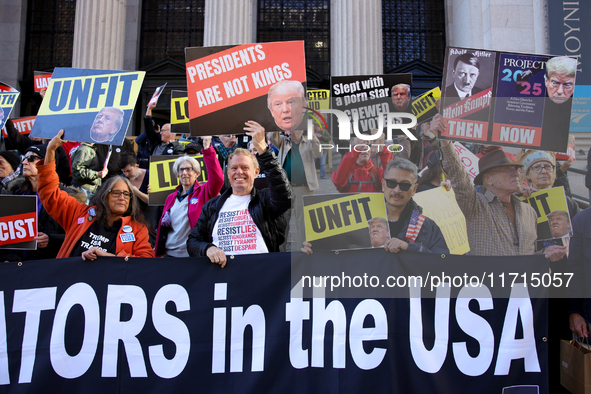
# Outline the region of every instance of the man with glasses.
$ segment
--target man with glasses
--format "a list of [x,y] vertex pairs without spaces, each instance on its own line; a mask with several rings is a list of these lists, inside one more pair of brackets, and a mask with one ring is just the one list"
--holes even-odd
[[395,253],[404,250],[415,252],[440,253],[450,253],[440,229],[434,221],[422,215],[422,208],[417,205],[412,198],[417,191],[418,171],[416,165],[406,159],[396,158],[387,164],[382,186],[386,205],[387,217],[392,238],[387,241],[384,246],[386,250]]
[[[422,215],[422,208],[416,204],[412,198],[417,191],[418,171],[417,166],[407,159],[395,158],[388,163],[382,183],[382,188],[385,200],[388,224],[391,238],[386,241],[383,247],[392,253],[397,253],[403,250],[414,252],[435,253],[446,254],[450,252],[439,226],[432,220]],[[311,243],[303,242],[301,252],[312,255],[312,247]]]
[[165,123],[159,130],[152,118],[152,111],[156,104],[157,103],[153,103],[148,106],[144,120],[145,131],[152,148],[151,154],[155,156],[164,155],[182,155],[184,152],[184,146],[175,140],[175,134],[171,132],[171,123]]

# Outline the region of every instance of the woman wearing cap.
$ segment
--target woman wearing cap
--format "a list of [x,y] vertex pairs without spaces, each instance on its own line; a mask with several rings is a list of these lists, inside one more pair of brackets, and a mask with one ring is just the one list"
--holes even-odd
[[[523,163],[523,167],[526,181],[530,187],[523,192],[527,197],[531,193],[539,190],[552,188],[556,178],[555,154],[546,151],[530,150],[524,151],[522,150],[518,152],[519,161]],[[573,199],[566,195],[566,198],[571,220],[579,211],[579,206],[575,203]]]
[[201,185],[197,180],[201,171],[199,163],[193,158],[189,156],[180,156],[173,165],[173,171],[179,179],[180,183],[176,190],[167,197],[164,207],[163,213],[158,225],[155,252],[156,256],[189,257],[186,244],[189,234],[199,218],[203,205],[210,199],[218,195],[224,182],[224,178],[220,164],[216,157],[216,152],[211,144],[211,137],[203,137],[203,147],[202,152],[208,175],[208,181]]
[[[38,218],[37,225],[38,234],[35,239],[37,242],[37,250],[33,251],[23,251],[19,253],[23,260],[28,260],[51,259],[56,257],[63,243],[65,234],[63,229],[47,212],[43,204],[38,204],[37,209]],[[46,145],[35,145],[26,149],[24,157],[22,161],[22,172],[25,180],[18,187],[13,190],[12,194],[17,195],[36,195],[38,188],[38,173],[36,164],[45,158],[46,150]],[[85,194],[81,191],[73,191],[69,189],[63,189],[67,192],[78,195],[79,201],[85,199]]]
[[38,177],[38,193],[41,201],[49,213],[65,230],[65,240],[57,256],[58,258],[79,256],[84,260],[96,260],[99,256],[154,257],[153,251],[148,240],[148,229],[144,224],[138,201],[134,196],[132,187],[127,179],[117,176],[108,179],[91,199],[91,206],[83,204],[59,189],[59,180],[55,170],[55,150],[66,142],[62,138],[64,130],[60,131],[48,144],[44,162],[37,163]]
[[2,151],[0,154],[0,194],[11,194],[13,189],[19,186],[25,180],[21,173],[19,157],[14,153],[10,151]]

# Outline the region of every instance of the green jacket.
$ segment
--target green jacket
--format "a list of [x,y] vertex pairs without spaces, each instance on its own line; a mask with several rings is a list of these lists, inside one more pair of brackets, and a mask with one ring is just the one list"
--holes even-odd
[[73,154],[71,160],[72,184],[90,191],[94,193],[102,183],[102,180],[98,174],[102,169],[102,165],[98,159],[95,146],[86,143],[82,143]]

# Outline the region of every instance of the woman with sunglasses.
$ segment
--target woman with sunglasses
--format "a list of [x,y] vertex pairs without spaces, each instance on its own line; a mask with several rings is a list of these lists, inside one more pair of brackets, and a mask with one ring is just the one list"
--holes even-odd
[[173,165],[173,171],[179,179],[180,183],[176,190],[167,197],[162,215],[158,225],[155,249],[155,256],[189,257],[186,244],[189,234],[198,221],[203,205],[209,200],[219,194],[224,182],[224,178],[220,164],[216,158],[216,152],[211,144],[212,137],[203,137],[203,147],[202,152],[208,176],[207,182],[200,184],[197,180],[201,172],[200,164],[193,158],[189,156],[180,156]]
[[150,257],[154,256],[149,240],[148,228],[144,225],[138,201],[134,196],[132,187],[127,179],[117,176],[108,179],[90,200],[91,205],[82,204],[59,189],[59,180],[55,170],[55,150],[67,141],[62,140],[63,130],[61,130],[48,144],[44,162],[39,162],[37,166],[38,174],[38,192],[41,201],[49,213],[65,230],[65,240],[57,256],[59,258],[81,256],[83,260],[95,260],[100,256]]

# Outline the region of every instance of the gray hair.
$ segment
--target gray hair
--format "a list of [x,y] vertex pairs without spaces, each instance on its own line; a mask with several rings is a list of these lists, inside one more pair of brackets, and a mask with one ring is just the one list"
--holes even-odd
[[552,58],[546,62],[546,77],[549,78],[551,74],[560,74],[565,75],[569,77],[574,77],[576,73],[577,60],[569,57],[563,56],[559,56]]
[[284,80],[276,83],[269,89],[268,94],[267,101],[268,109],[271,110],[271,99],[274,95],[281,94],[285,95],[292,93],[297,93],[292,97],[300,97],[304,100],[304,104],[307,105],[304,88],[302,84],[298,81],[288,80]]
[[418,169],[416,165],[410,161],[406,159],[400,158],[395,158],[389,162],[387,166],[384,174],[388,173],[390,169],[395,168],[411,172],[413,176],[414,182],[417,182],[418,178]]
[[145,224],[144,217],[139,205],[139,201],[135,195],[130,181],[126,178],[121,176],[114,176],[107,179],[90,199],[90,205],[97,205],[97,221],[104,225],[109,225],[109,221],[111,216],[111,213],[108,202],[108,195],[115,184],[119,181],[124,181],[130,194],[129,206],[127,210],[122,216],[131,216],[131,219],[140,223]]
[[400,89],[404,89],[404,87],[407,91],[408,97],[412,96],[411,95],[411,89],[410,85],[402,83],[395,85],[392,88],[392,92],[393,94],[394,90]]
[[195,173],[200,173],[201,171],[200,165],[197,160],[196,161],[193,157],[187,156],[180,156],[175,162],[173,166],[173,170],[174,174],[178,177],[178,169],[183,162],[189,162],[194,170],[197,172]]

